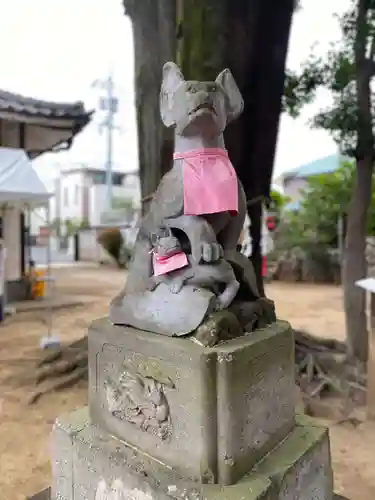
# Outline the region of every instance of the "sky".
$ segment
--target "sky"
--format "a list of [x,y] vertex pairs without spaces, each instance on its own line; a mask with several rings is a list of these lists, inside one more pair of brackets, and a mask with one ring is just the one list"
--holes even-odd
[[[88,110],[97,107],[100,90],[91,86],[96,79],[106,78],[112,72],[120,105],[116,120],[117,129],[114,134],[114,168],[125,171],[137,170],[137,148],[134,98],[133,45],[131,23],[124,13],[121,0],[32,0],[12,0],[2,12],[2,28],[0,32],[0,44],[3,48],[1,61],[0,88],[45,100],[66,101],[83,100]],[[307,123],[308,119],[330,102],[330,96],[322,92],[314,103],[305,109],[300,118],[293,119],[285,115],[281,118],[275,163],[275,176],[299,165],[336,152],[336,146],[328,135],[322,131],[311,130]],[[351,0],[302,0],[302,8],[294,17],[288,55],[287,67],[297,70],[312,49],[323,54],[330,42],[337,40],[339,36],[338,26],[333,14],[343,12]],[[71,150],[67,153],[45,155],[34,162],[38,172],[48,187],[61,169],[72,163],[83,163],[100,167],[105,161],[105,136],[99,134],[98,123],[102,117],[98,114],[95,119],[76,140]]]

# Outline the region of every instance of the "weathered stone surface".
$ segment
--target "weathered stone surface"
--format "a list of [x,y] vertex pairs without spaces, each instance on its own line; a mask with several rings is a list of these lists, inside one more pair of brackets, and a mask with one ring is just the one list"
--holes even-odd
[[333,474],[331,464],[329,439],[328,430],[313,425],[311,419],[303,417],[297,417],[297,425],[288,438],[277,447],[254,468],[252,473],[257,473],[263,476],[269,477],[276,488],[277,493],[273,499],[277,500],[333,500]]
[[[328,431],[310,424],[310,419],[299,419],[295,428],[285,440],[234,485],[210,485],[188,480],[180,476],[176,470],[109,436],[89,421],[88,409],[84,408],[61,418],[56,423],[53,435],[55,445],[53,459],[55,480],[52,496],[52,500],[121,500],[125,499],[138,500],[238,500],[332,500],[332,473],[330,461]],[[60,446],[62,435],[65,435],[66,448],[62,450]]]
[[36,494],[31,497],[29,497],[25,500],[51,500],[51,488],[49,487],[45,489]]
[[[117,498],[137,498],[147,500],[153,498],[163,499],[167,498],[168,486],[176,482],[170,469],[112,438],[106,435],[97,428],[89,423],[88,409],[84,408],[60,418],[56,423],[53,435],[53,439],[55,444],[53,460],[54,470],[54,485],[52,495],[53,500],[95,500],[103,498],[111,498],[108,491],[117,490],[118,494]],[[65,442],[70,444],[66,449],[69,453],[61,450],[61,435],[65,435]]]
[[[215,490],[213,486],[208,487],[212,492],[212,497],[216,500],[238,500],[242,500],[245,498],[248,500],[252,500],[250,496],[252,493],[253,497],[253,500],[267,500],[267,498],[271,499],[272,490],[268,479],[260,478],[253,481],[251,485],[245,487],[243,484],[230,487],[217,487]],[[51,493],[51,489],[48,488],[29,498],[26,500],[52,500]],[[349,500],[348,498],[334,493],[333,500]],[[254,498],[254,494],[258,494],[257,489],[262,487],[262,483],[267,490],[260,492],[257,498]],[[208,498],[207,493],[204,498]],[[205,488],[203,488],[204,493]]]
[[228,486],[219,486],[211,485],[203,486],[202,491],[203,500],[274,500],[275,496],[275,489],[270,480],[265,477],[247,477],[243,482]]
[[109,316],[112,324],[128,324],[138,328],[142,328],[151,332],[169,336],[181,336],[189,334],[199,326],[207,314],[214,311],[216,304],[216,296],[210,291],[192,286],[186,286],[177,294],[171,292],[166,284],[162,283],[153,291],[145,291],[141,293],[126,295],[118,300],[114,299],[110,306]]
[[233,484],[251,469],[254,465],[289,434],[295,424],[294,371],[294,339],[290,326],[284,322],[277,322],[261,330],[254,331],[251,335],[236,339],[218,346],[217,380],[218,450],[218,467],[220,480],[225,484]]
[[216,477],[217,460],[216,445],[216,394],[215,385],[216,353],[187,339],[167,337],[130,328],[111,325],[107,319],[94,321],[89,331],[89,400],[91,420],[113,435],[147,453],[166,464],[182,470],[186,476],[211,483]]
[[235,314],[230,311],[227,310],[215,312],[206,319],[199,327],[193,335],[197,342],[201,343],[205,347],[212,347],[223,341],[227,341],[233,338],[235,338],[244,334],[243,330]]
[[288,434],[294,425],[294,390],[293,335],[288,323],[279,322],[245,336],[225,342],[211,348],[205,348],[188,338],[170,338],[133,329],[111,325],[107,319],[93,322],[89,332],[90,412],[92,420],[113,435],[180,471],[181,475],[207,483],[218,482],[231,485]]
[[[110,437],[88,422],[88,409],[83,409],[60,418],[55,427],[54,440],[57,432],[66,434],[66,443],[70,443],[69,452],[71,458],[63,471],[59,465],[67,459],[65,454],[60,455],[60,446],[55,447],[54,461],[55,465],[54,473],[57,477],[52,497],[53,500],[150,500],[182,499],[187,500],[219,499],[242,500],[273,500],[271,482],[265,477],[249,478],[241,484],[226,488],[215,485],[204,485],[183,479],[173,469]],[[60,491],[57,486],[66,483],[66,471],[69,467],[69,488]],[[59,474],[64,474],[64,481],[59,478]],[[61,437],[57,436],[60,443]]]
[[73,494],[72,487],[73,483],[72,444],[72,438],[88,425],[88,421],[87,408],[75,411],[67,418],[63,418],[56,421],[53,430],[52,453],[53,457],[52,464],[53,483],[52,484],[52,498],[58,500],[73,499]]

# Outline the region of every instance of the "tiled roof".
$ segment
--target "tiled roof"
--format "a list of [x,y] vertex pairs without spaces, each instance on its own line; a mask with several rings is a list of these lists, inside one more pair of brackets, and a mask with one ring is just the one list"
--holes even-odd
[[68,119],[78,121],[88,122],[91,114],[86,111],[83,103],[79,101],[74,103],[59,103],[39,100],[0,90],[0,111],[3,111],[13,113],[18,113],[30,116],[40,117],[54,119]]

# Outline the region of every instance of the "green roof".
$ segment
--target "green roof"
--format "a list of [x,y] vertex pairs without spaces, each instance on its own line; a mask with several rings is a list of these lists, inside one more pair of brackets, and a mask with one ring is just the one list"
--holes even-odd
[[339,155],[329,155],[331,156],[324,157],[302,165],[290,171],[285,172],[283,175],[284,179],[288,177],[299,178],[304,178],[312,176],[317,175],[334,172],[339,168],[341,163],[344,158]]

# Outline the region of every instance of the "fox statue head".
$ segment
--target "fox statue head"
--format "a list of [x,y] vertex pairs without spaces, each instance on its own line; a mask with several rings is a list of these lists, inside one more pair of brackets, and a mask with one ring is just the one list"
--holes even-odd
[[229,69],[225,69],[219,74],[214,82],[186,81],[179,67],[174,62],[167,62],[163,68],[163,76],[160,95],[160,109],[162,121],[166,127],[175,127],[176,134],[182,136],[190,136],[201,135],[212,137],[222,134],[227,124],[239,116],[243,109],[243,99],[236,83]]

